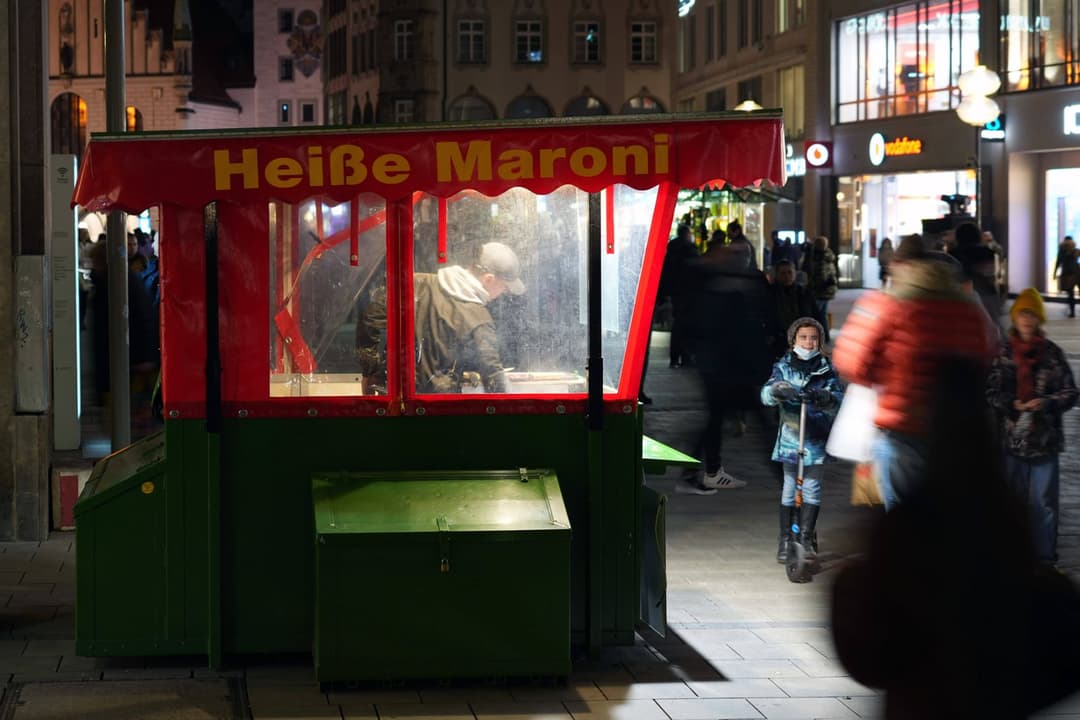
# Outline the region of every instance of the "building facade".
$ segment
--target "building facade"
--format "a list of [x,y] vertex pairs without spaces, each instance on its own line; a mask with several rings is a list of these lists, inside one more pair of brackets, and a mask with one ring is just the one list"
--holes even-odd
[[377,0],[328,0],[324,5],[324,15],[327,19],[327,61],[324,65],[326,125],[369,125],[375,122],[375,104],[378,98],[379,76],[376,39],[379,31]]
[[681,112],[718,111],[755,107],[783,109],[787,149],[788,184],[774,193],[737,197],[720,195],[705,199],[704,213],[711,218],[706,233],[736,219],[741,223],[760,254],[765,240],[773,230],[790,239],[801,239],[804,231],[817,231],[817,218],[805,212],[803,177],[805,173],[804,139],[816,134],[815,99],[823,93],[815,45],[817,16],[810,9],[818,4],[800,0],[682,0],[678,5],[675,55],[674,109]]
[[671,79],[676,5],[658,0],[453,0],[381,0],[373,2],[330,0],[326,4],[341,11],[329,15],[336,30],[339,16],[349,16],[344,39],[348,80],[327,70],[327,116],[352,120],[358,110],[363,123],[371,114],[378,123],[459,121],[672,111]]
[[254,68],[256,82],[250,105],[255,120],[244,124],[261,127],[284,126],[315,126],[323,124],[324,110],[323,66],[328,59],[326,52],[326,34],[322,23],[323,9],[321,0],[261,0],[253,4]]

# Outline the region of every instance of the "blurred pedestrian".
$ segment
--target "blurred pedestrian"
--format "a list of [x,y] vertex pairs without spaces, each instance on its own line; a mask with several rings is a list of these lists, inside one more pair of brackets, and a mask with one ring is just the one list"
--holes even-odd
[[874,445],[874,463],[886,509],[891,510],[912,494],[925,475],[933,381],[942,363],[951,358],[967,358],[987,369],[997,351],[996,335],[979,303],[961,288],[950,265],[930,259],[919,235],[906,236],[893,257],[890,289],[865,293],[855,304],[837,342],[834,357],[836,367],[844,381],[878,389],[878,407],[874,423],[881,432]]
[[879,277],[882,288],[885,288],[887,283],[889,266],[893,258],[894,250],[891,239],[884,237],[878,249]]
[[995,239],[991,231],[985,229],[981,235],[983,244],[993,252],[995,257],[995,286],[1000,297],[1004,298],[1007,293],[1007,266],[1006,259],[1003,247]]
[[724,416],[750,409],[761,410],[757,391],[768,376],[773,357],[770,342],[775,335],[773,314],[770,309],[767,284],[761,271],[747,269],[746,244],[730,244],[691,264],[690,284],[693,289],[691,332],[696,363],[701,377],[707,410],[707,420],[700,433],[696,450],[703,459],[704,478],[697,471],[687,472],[675,487],[677,492],[709,495],[720,489],[738,489],[747,484],[725,471],[722,461],[722,429]]
[[803,269],[807,275],[807,287],[814,299],[816,307],[815,317],[825,328],[825,343],[830,341],[830,325],[828,313],[829,302],[835,297],[838,287],[837,261],[835,255],[828,245],[828,239],[824,236],[816,236],[804,257]]
[[1008,483],[1027,506],[1038,560],[1049,565],[1057,561],[1057,537],[1059,510],[1059,454],[1064,451],[1063,413],[1076,405],[1078,393],[1068,361],[1062,349],[1046,337],[1042,327],[1046,320],[1044,303],[1036,288],[1027,288],[1017,296],[1010,313],[1012,325],[1001,353],[995,361],[989,377],[987,396],[1003,421],[1002,432]]
[[750,241],[744,233],[741,223],[737,221],[731,221],[726,228],[728,243],[735,245],[742,245],[744,249],[748,270],[757,270],[758,268],[755,249]]
[[995,283],[995,257],[993,251],[982,242],[982,236],[978,227],[972,223],[963,223],[955,229],[955,245],[951,253],[960,263],[963,271],[964,279],[968,282],[995,325],[999,323],[1002,315],[1002,307]]
[[788,541],[795,516],[796,477],[799,459],[800,413],[802,400],[807,403],[806,426],[803,430],[803,501],[798,522],[802,538],[791,538],[801,542],[810,557],[816,556],[818,551],[816,528],[821,502],[821,483],[824,478],[824,465],[828,458],[825,449],[829,433],[843,397],[843,389],[830,362],[823,352],[821,342],[823,327],[811,317],[802,317],[792,322],[787,332],[789,350],[774,364],[771,376],[761,390],[761,401],[768,406],[780,406],[780,424],[771,459],[782,464],[784,477],[780,505],[777,562],[786,563]]
[[1072,236],[1065,236],[1059,246],[1053,274],[1058,279],[1059,291],[1067,294],[1069,308],[1068,317],[1075,317],[1075,290],[1080,278],[1080,255]]
[[688,262],[700,256],[693,241],[690,226],[686,224],[680,224],[677,228],[675,237],[669,241],[662,268],[657,303],[666,302],[670,304],[672,315],[670,342],[670,367],[674,368],[691,364],[692,359],[687,336],[687,318],[690,311],[691,296],[688,291],[686,279],[686,267]]
[[786,259],[779,262],[774,268],[774,277],[770,288],[777,321],[776,326],[781,334],[774,346],[778,358],[790,350],[786,332],[795,320],[805,316],[816,317],[816,308],[813,299],[806,288],[797,284],[794,264]]
[[853,678],[864,685],[885,690],[884,717],[888,720],[932,720],[958,717],[1020,719],[1066,697],[1080,685],[1080,596],[1068,578],[1034,562],[1023,513],[1005,481],[995,444],[980,361],[944,357],[929,379],[932,400],[923,473],[902,506],[873,520],[865,553],[847,562],[834,582],[831,625],[838,658]]

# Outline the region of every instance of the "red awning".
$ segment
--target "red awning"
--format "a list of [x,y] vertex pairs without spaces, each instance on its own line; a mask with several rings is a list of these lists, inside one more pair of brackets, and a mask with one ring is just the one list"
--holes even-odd
[[784,135],[779,112],[552,119],[463,125],[447,124],[371,130],[251,130],[204,133],[168,133],[93,137],[86,151],[72,203],[96,211],[115,209],[136,212],[161,203],[200,208],[213,201],[262,202],[277,200],[294,203],[316,196],[337,204],[368,192],[396,201],[418,190],[445,198],[468,188],[492,196],[518,186],[542,195],[568,183],[591,193],[618,182],[641,190],[669,181],[681,187],[727,184],[746,187],[767,179],[778,186],[784,183]]

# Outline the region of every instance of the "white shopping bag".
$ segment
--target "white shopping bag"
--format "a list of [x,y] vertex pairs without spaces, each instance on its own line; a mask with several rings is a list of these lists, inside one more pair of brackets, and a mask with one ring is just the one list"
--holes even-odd
[[843,400],[831,430],[826,447],[827,452],[832,456],[857,462],[869,462],[872,458],[872,447],[877,431],[873,421],[877,410],[877,392],[872,388],[850,383],[846,388]]

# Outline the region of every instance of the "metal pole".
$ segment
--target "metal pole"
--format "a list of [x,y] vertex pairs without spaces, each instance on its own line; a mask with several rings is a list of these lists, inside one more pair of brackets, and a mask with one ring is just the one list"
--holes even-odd
[[981,229],[982,225],[981,219],[984,215],[983,210],[981,194],[982,190],[981,183],[981,126],[973,126],[975,143],[975,221],[977,226]]
[[[107,221],[107,252],[109,353],[111,402],[111,428],[112,450],[116,451],[131,443],[130,409],[130,378],[128,324],[128,264],[124,213],[117,211],[109,213]],[[107,131],[111,133],[123,132],[125,128],[125,71],[124,0],[105,0],[105,21],[106,109]]]

